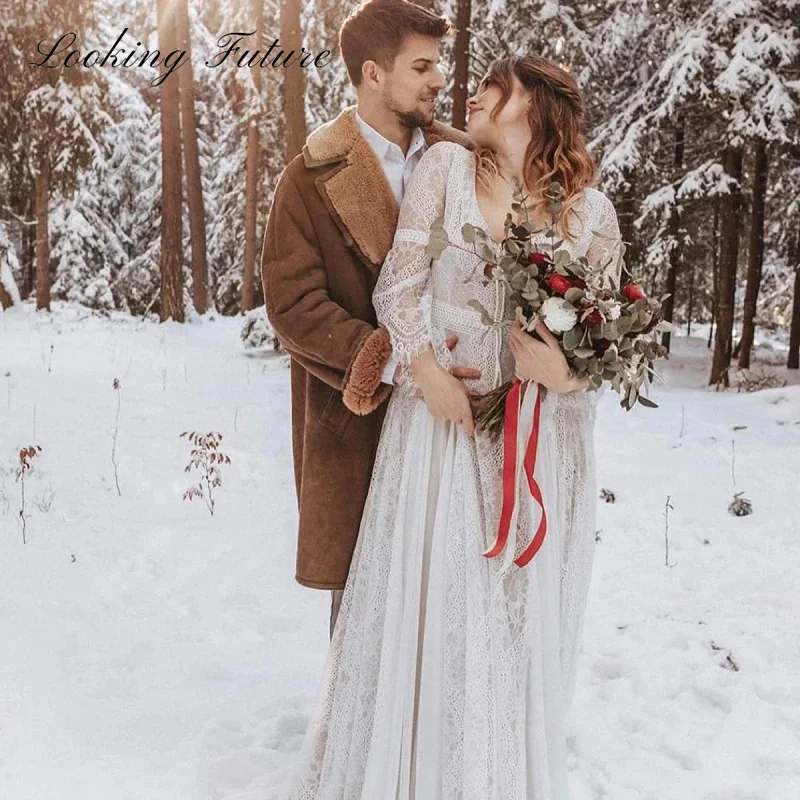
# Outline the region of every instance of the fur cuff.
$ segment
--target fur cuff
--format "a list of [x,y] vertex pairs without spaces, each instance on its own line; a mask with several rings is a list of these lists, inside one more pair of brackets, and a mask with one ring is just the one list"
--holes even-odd
[[392,352],[389,334],[384,328],[378,328],[366,337],[356,355],[349,364],[344,377],[343,388],[343,403],[350,411],[359,416],[367,415],[377,409],[392,391],[393,385],[382,383],[382,373]]

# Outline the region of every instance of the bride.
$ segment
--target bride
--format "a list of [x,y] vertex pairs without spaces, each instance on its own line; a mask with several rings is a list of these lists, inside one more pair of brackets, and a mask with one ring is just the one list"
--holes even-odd
[[[529,215],[543,226],[547,219],[541,193],[556,179],[566,192],[557,229],[570,253],[604,265],[618,281],[622,250],[616,213],[606,195],[591,187],[596,169],[579,130],[584,110],[576,81],[553,62],[537,57],[506,57],[493,63],[468,105],[472,151],[448,141],[432,144],[416,167],[400,211],[398,229],[372,296],[380,325],[387,329],[403,375],[389,400],[359,534],[326,663],[322,685],[293,778],[290,800],[563,800],[567,799],[566,720],[572,699],[595,540],[594,418],[598,394],[572,376],[554,336],[539,322],[540,339],[521,330],[496,284],[482,285],[482,265],[460,234],[465,222],[482,228],[499,242],[517,179],[530,195]],[[484,556],[495,540],[501,508],[502,440],[475,428],[467,393],[483,393],[516,376],[524,382],[526,398],[545,385],[535,474],[542,491],[548,532],[534,559],[523,568],[514,563],[537,529],[543,512],[524,480],[518,481],[516,519],[504,551],[495,557]],[[452,244],[434,262],[425,252],[432,224],[440,216]],[[480,315],[466,304],[474,298],[505,324],[487,332]],[[455,364],[481,369],[481,378],[458,380],[449,372]],[[459,342],[451,352],[445,340],[456,332]]]

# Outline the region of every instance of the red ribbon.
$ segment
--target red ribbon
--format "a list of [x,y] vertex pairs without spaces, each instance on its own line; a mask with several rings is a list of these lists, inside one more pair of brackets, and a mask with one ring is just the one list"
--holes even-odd
[[[511,521],[516,501],[515,482],[517,467],[517,443],[519,423],[519,402],[522,383],[517,379],[506,397],[503,432],[503,468],[502,489],[503,503],[497,536],[494,545],[482,555],[490,558],[499,555],[507,543]],[[531,494],[542,508],[542,517],[532,540],[519,557],[513,561],[520,567],[527,565],[536,554],[543,543],[547,529],[547,522],[541,489],[534,477],[540,427],[541,398],[538,385],[534,383],[528,391],[536,391],[533,425],[526,447],[523,463],[523,470],[528,482]]]

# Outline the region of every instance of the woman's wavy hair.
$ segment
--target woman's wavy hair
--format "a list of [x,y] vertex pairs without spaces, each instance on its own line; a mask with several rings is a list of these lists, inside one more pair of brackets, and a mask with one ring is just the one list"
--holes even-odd
[[[556,227],[566,236],[573,238],[567,223],[568,212],[577,213],[573,207],[580,197],[583,189],[594,184],[597,168],[581,132],[585,112],[580,90],[574,77],[551,60],[538,56],[508,56],[492,61],[481,85],[495,84],[500,87],[503,96],[489,115],[493,121],[512,96],[514,74],[531,96],[527,115],[532,137],[526,151],[523,170],[524,188],[529,195],[534,215],[547,203],[546,193],[551,182],[558,181],[563,189],[561,212],[555,220]],[[487,148],[476,148],[476,176],[487,189],[491,189],[490,179],[498,172],[493,152]]]

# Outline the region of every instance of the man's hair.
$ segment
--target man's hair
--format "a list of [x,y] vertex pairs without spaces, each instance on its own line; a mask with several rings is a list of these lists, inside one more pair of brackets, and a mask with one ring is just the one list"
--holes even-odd
[[394,62],[406,36],[413,34],[441,38],[450,35],[453,29],[449,20],[407,0],[367,0],[352,11],[341,27],[339,34],[339,45],[350,79],[354,86],[360,86],[362,79],[361,69],[365,61],[372,60],[388,71],[393,70]]

